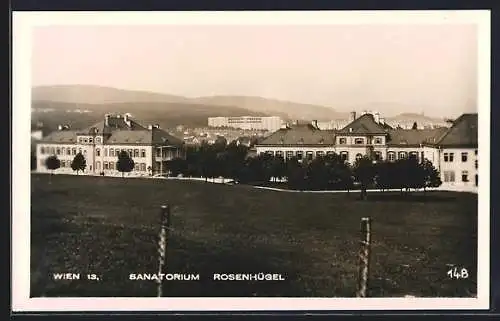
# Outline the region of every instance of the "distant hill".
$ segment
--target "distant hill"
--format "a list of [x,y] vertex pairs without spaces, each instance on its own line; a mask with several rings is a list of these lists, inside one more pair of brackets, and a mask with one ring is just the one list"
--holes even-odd
[[[210,96],[193,98],[143,91],[126,90],[102,86],[86,85],[58,85],[56,86],[40,86],[32,88],[32,101],[48,101],[81,104],[99,104],[132,103],[176,103],[187,104],[198,112],[203,108],[209,109],[206,115],[217,116],[220,109],[214,109],[214,106],[220,106],[238,108],[236,114],[244,108],[247,115],[275,115],[290,120],[310,120],[314,119],[325,120],[347,117],[347,113],[340,113],[329,107],[307,104],[303,104],[259,97],[245,96]],[[194,106],[200,104],[200,109]],[[226,112],[232,110],[225,108]],[[232,117],[233,113],[227,115]]]
[[348,116],[348,112],[337,112],[334,108],[309,104],[305,104],[266,98],[249,96],[208,96],[206,97],[199,97],[192,100],[194,101],[211,105],[236,106],[250,110],[275,115],[286,115],[285,117],[291,120],[325,120],[347,118]]
[[[169,128],[177,125],[182,124],[194,127],[202,127],[207,126],[207,118],[210,116],[220,116],[224,115],[233,116],[240,116],[248,114],[252,112],[241,108],[220,106],[209,106],[198,104],[147,102],[112,103],[108,104],[79,104],[63,102],[45,101],[32,101],[32,123],[43,122],[44,126],[51,128],[52,130],[56,129],[58,125],[67,123],[76,128],[83,128],[103,119],[106,113],[123,113],[128,112],[142,123],[146,124],[158,124],[163,128]],[[267,116],[263,113],[252,113],[259,116]]]

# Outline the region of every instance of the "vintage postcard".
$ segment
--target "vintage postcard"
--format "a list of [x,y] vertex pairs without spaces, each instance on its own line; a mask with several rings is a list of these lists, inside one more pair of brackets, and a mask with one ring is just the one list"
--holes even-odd
[[13,277],[13,311],[191,311],[488,309],[489,301],[490,12],[486,11],[386,11],[320,12],[13,12]]

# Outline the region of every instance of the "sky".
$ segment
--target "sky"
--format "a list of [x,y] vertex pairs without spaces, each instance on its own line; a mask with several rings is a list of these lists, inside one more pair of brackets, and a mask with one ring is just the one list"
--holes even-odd
[[[416,112],[431,116],[445,116],[477,111],[477,85],[478,61],[477,26],[470,24],[451,24],[419,25],[414,24],[386,25],[361,24],[357,25],[205,25],[93,26],[39,26],[33,29],[32,64],[32,85],[90,84],[126,89],[144,90],[191,97],[215,95],[236,95],[255,96],[330,106],[341,112],[374,104],[386,104],[389,113]],[[407,106],[406,110],[400,110],[401,106]]]

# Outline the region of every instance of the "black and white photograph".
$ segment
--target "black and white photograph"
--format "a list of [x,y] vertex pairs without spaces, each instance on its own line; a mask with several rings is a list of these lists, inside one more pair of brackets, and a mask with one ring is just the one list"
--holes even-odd
[[488,308],[489,296],[489,241],[490,17],[488,11],[384,11],[376,12],[65,12],[15,13],[13,19],[13,193],[13,290],[19,307],[43,309],[76,308],[80,303],[66,299],[95,298],[97,303],[81,300],[84,309],[171,309],[175,310],[288,309],[393,309],[383,301],[391,298],[395,309],[457,309]]

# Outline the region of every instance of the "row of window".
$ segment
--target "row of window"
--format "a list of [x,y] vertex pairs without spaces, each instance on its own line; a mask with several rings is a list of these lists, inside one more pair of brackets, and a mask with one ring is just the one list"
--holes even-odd
[[[455,182],[455,171],[447,170],[443,172],[444,180],[444,182]],[[461,181],[464,182],[469,182],[469,175],[468,171],[464,170],[465,171],[461,171]],[[476,174],[475,178],[476,180],[475,184],[477,185],[477,181],[478,177]]]
[[[299,159],[304,159],[304,151],[298,151],[296,152],[292,151],[288,151],[284,154],[282,151],[278,151],[274,152],[269,150],[264,153],[274,156],[281,157],[286,156],[287,160],[293,157],[297,157]],[[395,161],[397,155],[399,159],[413,158],[417,159],[419,154],[415,151],[411,152],[398,152],[400,153],[392,152],[388,152],[387,155],[389,161]],[[383,159],[381,151],[374,151],[373,154],[375,160],[381,160]],[[348,160],[349,153],[346,151],[341,151],[339,154],[342,160]],[[314,151],[306,151],[305,154],[307,159],[313,159]],[[320,157],[325,155],[324,151],[316,151],[316,157]],[[364,154],[358,153],[355,158],[357,160],[362,158]],[[335,153],[332,151],[328,151],[326,154],[329,155]]]
[[[78,143],[87,144],[87,143],[92,144],[94,141],[93,142],[93,137],[78,137]],[[102,142],[102,138],[98,136],[99,137],[95,137],[95,144],[96,143],[100,143]]]
[[[453,162],[454,160],[454,153],[450,153],[445,152],[443,155],[444,162]],[[467,162],[468,158],[468,152],[461,152],[461,161],[463,162]],[[476,156],[477,154],[477,149],[475,152]]]
[[[365,144],[365,139],[363,138],[355,138],[354,140],[354,144],[360,145]],[[378,137],[376,137],[373,141],[374,144],[383,144],[383,142],[382,138]],[[347,144],[347,138],[343,137],[342,137],[340,138],[339,139],[339,143],[340,145]]]
[[[105,170],[116,170],[116,163],[114,162],[108,162],[104,161],[102,164],[102,169]],[[135,163],[134,170],[135,171],[141,171],[145,172],[147,169],[146,164],[144,163]],[[95,169],[97,170],[101,170],[101,162],[97,161],[95,164]]]
[[[67,148],[63,147],[46,147],[42,146],[40,149],[40,154],[61,155],[76,155],[77,151],[82,154],[82,148],[70,147]],[[109,148],[109,154],[108,152],[108,148],[104,148],[103,151],[105,157],[109,156],[113,157],[119,155],[120,151],[124,151],[128,153],[132,157],[136,158],[140,157],[145,158],[146,156],[146,149],[129,149],[127,150],[123,149],[119,149]],[[96,147],[95,153],[96,151],[96,156],[101,156],[101,149]],[[83,154],[86,154],[87,150],[83,150]]]

